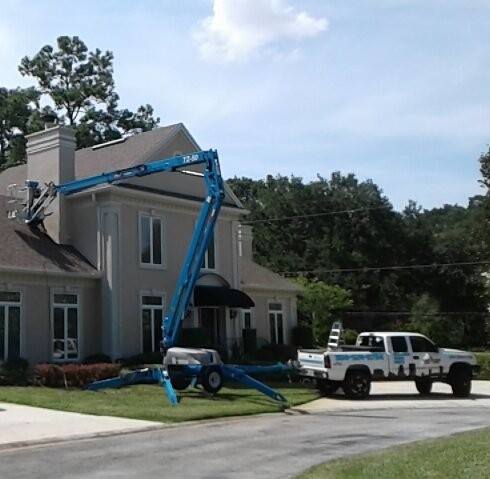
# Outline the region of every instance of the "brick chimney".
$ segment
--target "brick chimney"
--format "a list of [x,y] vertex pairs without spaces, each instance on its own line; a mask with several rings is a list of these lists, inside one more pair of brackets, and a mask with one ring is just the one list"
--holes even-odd
[[[58,125],[27,136],[27,179],[37,181],[41,184],[51,182],[58,184],[74,180],[74,162],[76,145],[74,129]],[[62,244],[68,243],[68,206],[66,198],[57,197],[50,206],[48,211],[53,213],[45,219],[44,224],[48,233],[55,242]]]

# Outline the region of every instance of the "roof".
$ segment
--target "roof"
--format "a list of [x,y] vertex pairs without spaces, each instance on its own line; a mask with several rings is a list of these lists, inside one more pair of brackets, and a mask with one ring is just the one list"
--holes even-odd
[[128,137],[125,141],[109,145],[105,147],[93,149],[92,147],[81,149],[76,151],[75,160],[75,178],[81,178],[105,172],[121,169],[156,160],[160,158],[159,151],[180,131],[185,128],[182,123],[156,128],[150,131]]
[[[49,236],[38,228],[27,225],[7,219],[7,214],[0,214],[0,238],[4,247],[0,248],[0,270],[24,271],[60,274],[73,273],[80,275],[98,277],[98,272],[75,248],[56,244]],[[8,197],[0,195],[0,211],[6,211]]]
[[286,279],[278,274],[277,274],[245,257],[239,258],[240,263],[241,285],[242,289],[261,289],[271,291],[278,291],[299,294],[303,289],[295,283]]
[[[75,179],[80,179],[106,172],[118,170],[161,159],[164,152],[168,157],[168,152],[165,148],[178,134],[182,134],[190,142],[192,153],[201,149],[187,129],[182,123],[178,123],[157,128],[150,131],[134,135],[115,142],[108,142],[105,146],[101,145],[80,149],[75,152]],[[194,199],[201,201],[204,196],[203,181],[197,178],[187,177],[187,191],[176,191],[177,185],[181,187],[183,183],[176,183],[171,173],[160,179],[160,187],[149,192],[156,193],[167,196],[174,196],[180,193],[186,194],[193,193]],[[0,172],[0,195],[6,195],[8,186],[12,184],[23,184],[27,178],[27,165],[19,165]],[[224,205],[242,208],[241,204],[225,182],[225,198]],[[132,187],[145,191],[145,188],[138,179],[127,181]],[[191,153],[191,151],[185,151],[182,153]]]

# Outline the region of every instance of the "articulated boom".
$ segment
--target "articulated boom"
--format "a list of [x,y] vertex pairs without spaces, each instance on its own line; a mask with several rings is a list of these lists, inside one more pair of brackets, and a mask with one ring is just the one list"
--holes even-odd
[[[26,194],[21,211],[9,210],[9,218],[21,219],[28,224],[41,223],[48,214],[47,209],[57,195],[68,196],[104,184],[116,184],[132,178],[146,176],[162,172],[177,171],[186,174],[203,177],[206,185],[206,197],[200,212],[186,256],[170,305],[169,311],[162,325],[162,335],[163,367],[134,371],[122,377],[96,382],[89,385],[89,389],[95,390],[111,387],[118,387],[138,383],[159,382],[164,388],[171,403],[177,405],[177,397],[174,388],[183,389],[189,385],[200,383],[209,392],[217,392],[221,387],[224,378],[235,380],[255,388],[275,400],[281,402],[287,402],[284,397],[264,384],[251,377],[247,373],[260,373],[260,368],[228,365],[223,364],[218,353],[214,350],[173,347],[177,342],[184,319],[188,312],[193,292],[201,267],[207,246],[212,235],[224,196],[224,186],[220,170],[218,155],[214,149],[155,161],[58,185],[50,183],[41,188],[37,181],[26,181]],[[204,165],[204,173],[183,170],[183,168],[200,164]],[[266,368],[265,372],[280,372],[288,369],[281,365]]]

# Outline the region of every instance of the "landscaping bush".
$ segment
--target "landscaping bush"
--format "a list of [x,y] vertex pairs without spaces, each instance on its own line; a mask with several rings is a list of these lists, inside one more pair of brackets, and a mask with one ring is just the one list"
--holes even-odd
[[356,342],[359,333],[355,330],[351,329],[346,329],[343,334],[344,341],[346,345],[354,345]]
[[29,384],[29,364],[27,360],[23,358],[18,358],[14,359],[8,360],[1,364],[0,365],[0,386],[23,386]]
[[148,353],[143,353],[126,358],[121,358],[116,361],[123,367],[127,367],[129,368],[137,366],[142,366],[148,364],[162,364],[162,354],[159,352],[146,352]]
[[478,353],[477,351],[476,355],[478,364],[481,366],[481,371],[477,379],[484,380],[490,380],[490,352],[482,352]]
[[313,332],[311,328],[306,326],[300,326],[293,327],[292,332],[292,344],[299,348],[313,348]]
[[296,359],[297,354],[296,347],[288,345],[271,344],[267,344],[258,349],[256,353],[255,358],[260,361],[275,362],[286,362],[290,359]]
[[112,363],[112,360],[110,356],[100,353],[99,353],[87,356],[83,362],[83,364],[88,364],[107,363]]
[[179,346],[187,347],[204,348],[212,348],[212,340],[209,336],[208,332],[203,328],[195,327],[197,328],[183,328],[181,331]]
[[39,364],[34,369],[35,379],[37,384],[49,387],[75,387],[82,388],[94,381],[115,377],[119,375],[121,368],[119,364],[106,363],[84,364],[69,363],[60,365],[54,364]]

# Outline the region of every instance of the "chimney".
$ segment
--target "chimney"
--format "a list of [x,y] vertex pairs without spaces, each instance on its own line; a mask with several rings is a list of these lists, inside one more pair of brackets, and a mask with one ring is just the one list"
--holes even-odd
[[240,224],[239,227],[238,234],[239,252],[239,256],[252,260],[253,258],[253,252],[252,248],[253,238],[253,233],[252,226]]
[[[45,183],[53,182],[57,184],[65,183],[74,179],[74,162],[76,145],[74,129],[57,125],[27,136],[27,180],[40,181],[41,185]],[[62,244],[68,243],[68,222],[67,199],[57,197],[49,207],[50,216],[45,219],[44,224],[48,233],[55,242]]]

